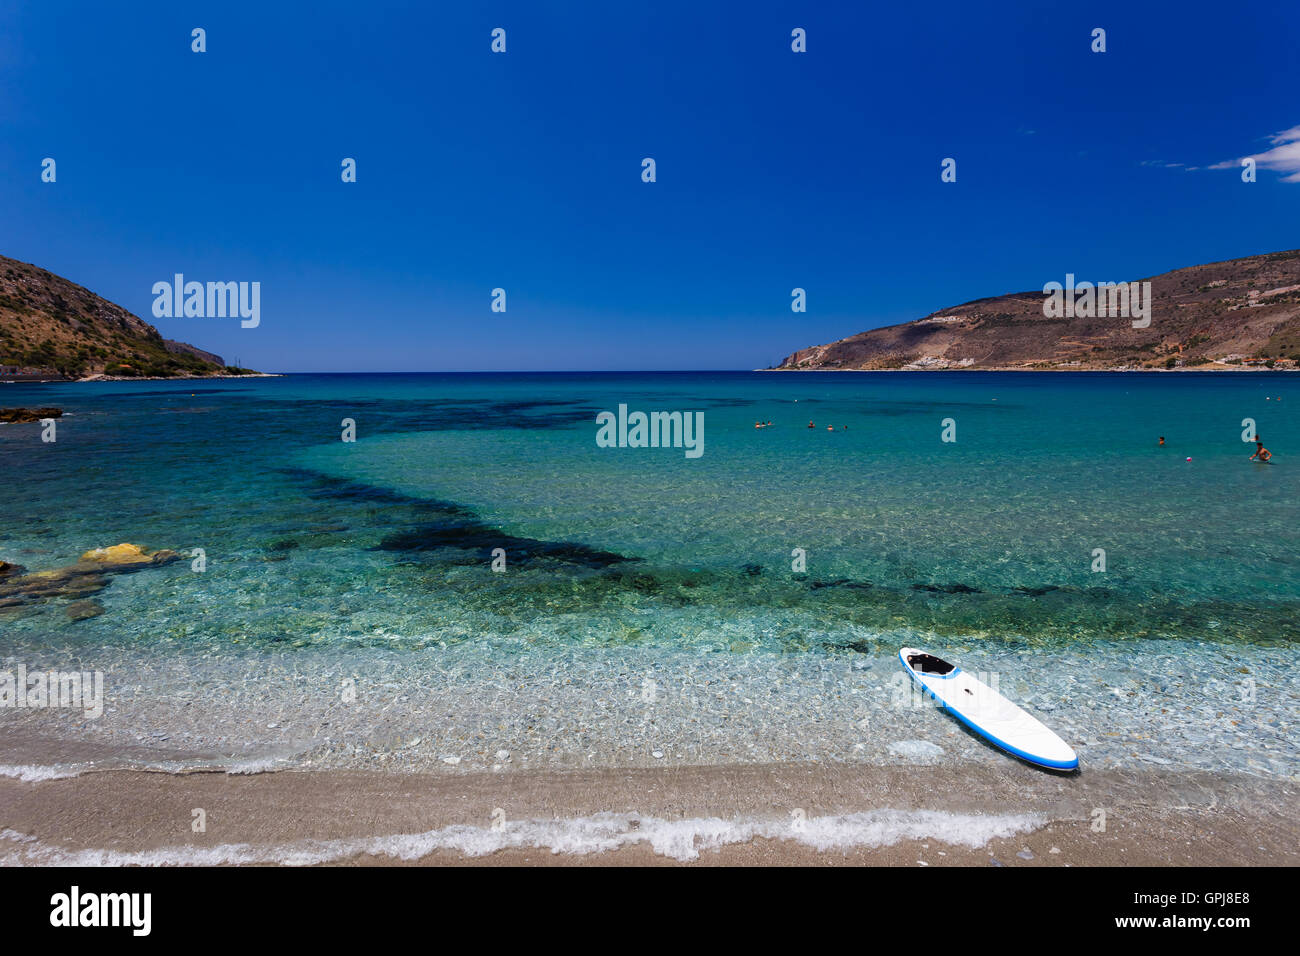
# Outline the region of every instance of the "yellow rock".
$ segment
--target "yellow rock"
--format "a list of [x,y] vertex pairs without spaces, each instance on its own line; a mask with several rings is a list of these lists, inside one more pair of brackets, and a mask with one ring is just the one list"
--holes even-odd
[[122,543],[111,547],[94,549],[83,554],[80,560],[85,561],[91,561],[109,564],[134,563],[144,561],[148,561],[150,556],[140,547],[129,543]]

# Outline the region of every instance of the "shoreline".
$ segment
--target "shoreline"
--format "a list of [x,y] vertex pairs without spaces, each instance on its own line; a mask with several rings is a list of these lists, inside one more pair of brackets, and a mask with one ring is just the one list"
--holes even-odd
[[176,376],[117,376],[97,375],[74,379],[20,379],[0,378],[0,384],[79,384],[101,382],[183,381],[200,381],[218,379],[241,379],[279,377],[284,377],[284,373],[249,373],[247,374]]
[[73,380],[65,380],[69,383],[77,384],[109,381],[113,382],[126,381],[198,381],[214,379],[242,379],[276,377],[283,377],[282,373],[269,373],[252,372],[245,374],[228,374],[181,376],[113,376],[101,375],[89,376]]
[[202,772],[180,774],[111,770],[34,783],[0,777],[0,865],[876,865],[891,866],[1300,865],[1287,814],[1296,797],[1296,784],[1236,774],[1101,771],[1059,776],[1014,763],[1001,767],[859,767],[783,764],[555,772],[406,774],[377,771],[283,771],[250,775]]
[[[1261,366],[1211,365],[1173,368],[1175,369],[1116,367],[1095,368],[1075,367],[1041,368],[1008,367],[890,368],[884,369],[838,368],[764,368],[704,370],[722,372],[751,373],[819,373],[969,372],[1064,373],[1202,373],[1300,373],[1300,367],[1268,368]],[[22,379],[0,378],[0,384],[82,384],[100,382],[187,381],[247,379],[285,377],[293,373],[257,373],[238,375],[162,376],[90,376],[77,379]],[[558,371],[380,372],[340,373],[300,373],[306,375],[472,375],[553,375],[586,374]],[[673,370],[662,371],[648,370],[634,371],[614,370],[597,374],[683,374]]]
[[1018,367],[939,367],[872,369],[850,368],[778,368],[752,369],[753,372],[978,372],[1058,373],[1065,372],[1130,373],[1242,372],[1247,373],[1269,372],[1274,373],[1300,372],[1300,367],[1268,368],[1261,366],[1231,366],[1208,363],[1204,366],[1167,368],[1107,367],[1103,368],[1085,367],[1032,368]]

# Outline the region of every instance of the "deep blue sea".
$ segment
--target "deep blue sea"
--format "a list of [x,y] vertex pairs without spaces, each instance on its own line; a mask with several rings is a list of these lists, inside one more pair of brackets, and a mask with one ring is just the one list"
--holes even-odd
[[[47,715],[1,714],[68,735],[87,726],[106,743],[171,753],[261,757],[304,765],[578,766],[676,762],[891,759],[891,743],[931,739],[949,759],[997,759],[941,721],[894,706],[899,644],[929,647],[974,670],[1000,674],[1002,692],[1034,708],[1093,761],[1174,763],[1294,775],[1295,654],[1300,626],[1300,378],[1285,374],[780,373],[308,375],[218,381],[0,385],[0,406],[58,405],[66,411],[50,444],[35,425],[0,426],[0,558],[35,571],[63,568],[88,549],[125,542],[207,556],[201,573],[188,560],[115,578],[95,597],[105,614],[72,622],[61,599],[0,609],[0,660],[104,669],[112,706],[97,725]],[[680,448],[598,448],[596,415],[627,410],[703,412],[703,455],[692,459]],[[1250,463],[1245,418],[1276,456],[1270,465]],[[355,422],[355,442],[341,441],[345,418]]]

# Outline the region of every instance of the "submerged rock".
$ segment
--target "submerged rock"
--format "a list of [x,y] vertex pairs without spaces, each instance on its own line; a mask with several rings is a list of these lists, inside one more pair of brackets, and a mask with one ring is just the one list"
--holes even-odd
[[1036,597],[1043,596],[1054,591],[1062,590],[1059,586],[1053,585],[1045,585],[1047,586],[1033,587],[1021,586],[1014,588],[1014,592]]
[[40,602],[53,598],[83,599],[101,591],[110,583],[110,575],[131,572],[167,564],[180,559],[180,555],[173,550],[146,551],[137,545],[124,543],[85,552],[75,564],[56,569],[27,573],[15,565],[5,565],[6,570],[0,571],[0,606],[9,607]]
[[51,407],[31,408],[0,408],[0,423],[16,424],[33,423],[46,419],[62,417],[62,409]]
[[960,583],[953,583],[938,585],[923,583],[912,584],[912,590],[935,593],[958,594],[975,594],[983,592],[976,588]]
[[816,590],[827,588],[845,588],[863,590],[870,590],[873,586],[871,582],[863,581],[856,581],[844,578],[827,581],[814,580],[810,584],[810,588]]
[[101,590],[109,584],[108,579],[96,569],[75,565],[59,569],[37,572],[7,579],[0,583],[0,598],[18,598],[18,604],[55,597],[83,597]]
[[103,606],[95,601],[84,600],[72,603],[65,608],[65,613],[74,622],[99,616],[105,613]]
[[108,566],[118,569],[126,569],[131,567],[164,564],[179,559],[180,555],[174,551],[166,549],[151,553],[134,544],[122,543],[111,547],[93,549],[82,554],[79,561]]

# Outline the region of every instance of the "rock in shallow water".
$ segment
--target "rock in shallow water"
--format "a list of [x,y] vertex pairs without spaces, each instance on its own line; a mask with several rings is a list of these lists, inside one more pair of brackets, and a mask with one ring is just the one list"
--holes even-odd
[[169,563],[179,558],[178,552],[165,549],[151,553],[134,544],[123,543],[109,547],[97,548],[81,554],[80,562],[87,562],[119,569]]
[[65,608],[65,612],[72,621],[79,621],[99,616],[105,613],[105,609],[97,601],[84,600],[72,603]]
[[0,574],[0,601],[6,606],[37,603],[53,597],[84,598],[103,590],[109,583],[108,575],[132,572],[171,563],[180,559],[180,554],[171,550],[148,552],[133,544],[123,543],[118,545],[86,551],[76,563],[62,568],[23,574],[17,565],[6,565],[7,570]]
[[52,407],[30,408],[6,408],[0,409],[0,422],[10,424],[21,424],[38,422],[43,419],[60,418],[63,413],[61,409]]

